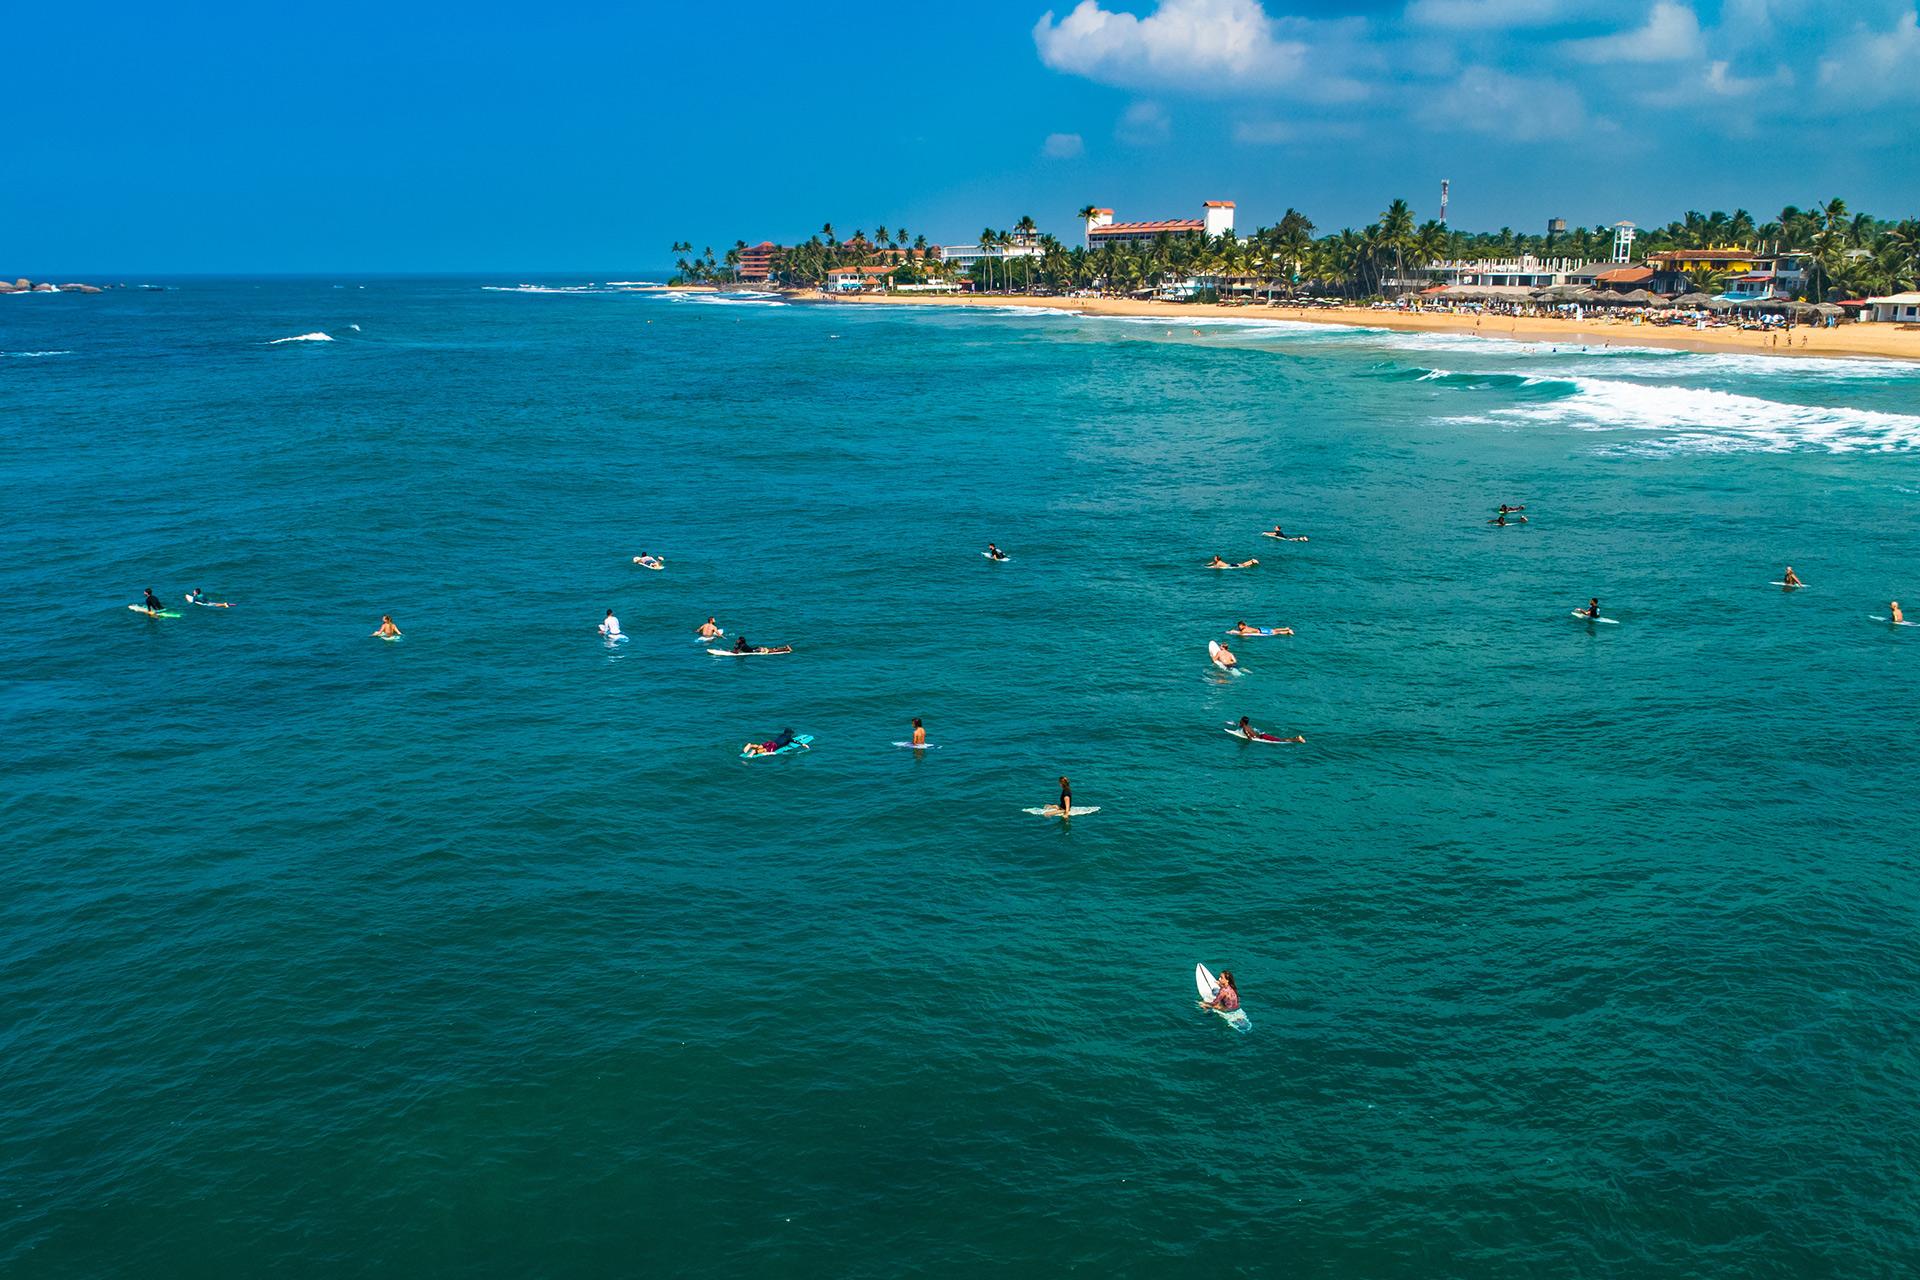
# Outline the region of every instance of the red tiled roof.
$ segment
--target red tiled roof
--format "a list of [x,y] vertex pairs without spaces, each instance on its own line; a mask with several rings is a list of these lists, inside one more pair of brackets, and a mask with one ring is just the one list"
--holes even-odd
[[1089,234],[1095,236],[1123,234],[1153,234],[1168,232],[1200,231],[1204,229],[1204,222],[1194,219],[1116,223],[1091,228]]
[[1651,279],[1654,273],[1652,269],[1644,266],[1628,266],[1603,271],[1596,274],[1596,282],[1615,283],[1640,283]]

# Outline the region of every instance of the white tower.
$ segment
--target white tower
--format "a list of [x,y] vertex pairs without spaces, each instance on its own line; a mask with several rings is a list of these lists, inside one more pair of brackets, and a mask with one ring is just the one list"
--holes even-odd
[[1613,261],[1621,265],[1631,261],[1632,247],[1636,233],[1635,224],[1629,221],[1621,221],[1613,225],[1615,231],[1613,253]]
[[1450,187],[1450,180],[1442,178],[1438,220],[1443,227],[1447,222]]
[[1235,204],[1231,201],[1205,201],[1203,208],[1203,233],[1209,238],[1232,235],[1234,228]]

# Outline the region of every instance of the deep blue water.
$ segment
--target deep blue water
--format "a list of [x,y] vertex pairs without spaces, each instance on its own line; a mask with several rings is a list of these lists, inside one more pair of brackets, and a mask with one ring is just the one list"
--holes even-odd
[[[785,1275],[1896,1276],[1920,1269],[1915,842],[1920,630],[1870,622],[1895,597],[1920,616],[1920,371],[1895,365],[1539,347],[1273,325],[1207,325],[482,289],[505,281],[197,281],[167,292],[0,299],[0,585],[17,616],[0,650],[0,796],[9,832],[0,915],[0,1275],[30,1277]],[[1193,963],[1235,970],[1255,1029],[1242,1036],[1193,1007]],[[195,585],[238,607],[155,621],[126,611],[148,585],[171,603]],[[691,637],[706,616],[790,657],[712,659]],[[1246,673],[1227,683],[1205,645],[1240,617],[1298,634],[1233,642]],[[816,738],[810,754],[743,764],[739,744],[789,726]],[[1098,813],[1065,826],[1020,812],[1052,800],[1060,773]],[[1241,713],[1306,745],[1256,747],[1220,732]],[[593,628],[611,606],[632,639],[610,650]],[[1528,504],[1526,527],[1484,524],[1501,500]],[[940,751],[894,749],[918,714]],[[1211,553],[1263,561],[1240,574],[1200,569]],[[1594,594],[1617,627],[1567,616]],[[1281,520],[1310,543],[1257,538]],[[1769,587],[1790,562],[1810,588]],[[389,612],[407,638],[367,638]]]

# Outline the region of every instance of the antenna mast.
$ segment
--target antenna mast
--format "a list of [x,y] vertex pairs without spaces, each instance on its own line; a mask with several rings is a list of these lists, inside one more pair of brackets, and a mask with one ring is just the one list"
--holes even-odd
[[1441,183],[1441,190],[1439,210],[1439,222],[1443,225],[1447,223],[1450,181],[1444,178]]

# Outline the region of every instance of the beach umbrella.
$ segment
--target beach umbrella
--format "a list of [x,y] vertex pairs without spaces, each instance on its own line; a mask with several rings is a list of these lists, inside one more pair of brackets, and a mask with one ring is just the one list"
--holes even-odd
[[1832,303],[1821,303],[1813,305],[1812,310],[1822,316],[1836,316],[1845,314],[1845,309]]
[[1636,289],[1617,295],[1619,301],[1625,304],[1646,305],[1656,305],[1664,301],[1644,289]]
[[1697,305],[1703,309],[1716,312],[1724,312],[1733,308],[1733,303],[1722,298],[1714,297],[1708,297]]
[[1672,299],[1673,305],[1681,307],[1691,307],[1696,308],[1704,306],[1713,301],[1710,296],[1699,292],[1690,292]]

